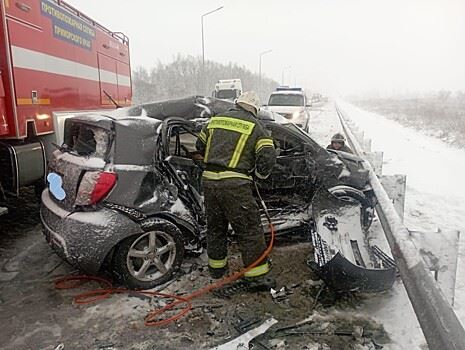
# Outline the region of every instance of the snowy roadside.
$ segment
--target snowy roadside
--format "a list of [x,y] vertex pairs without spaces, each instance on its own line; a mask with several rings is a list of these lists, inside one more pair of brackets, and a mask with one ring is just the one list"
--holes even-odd
[[454,309],[462,323],[465,324],[465,246],[463,236],[465,229],[463,218],[465,218],[465,192],[463,188],[463,175],[465,171],[465,150],[459,150],[448,145],[442,141],[412,129],[407,128],[396,122],[375,113],[365,111],[347,103],[341,102],[342,109],[350,116],[352,121],[372,139],[372,149],[384,151],[383,174],[407,174],[407,187],[405,213],[405,222],[407,227],[412,230],[435,231],[439,228],[443,230],[459,230],[462,234],[458,266]]
[[383,116],[388,119],[396,121],[408,129],[413,129],[424,135],[431,136],[440,140],[456,148],[465,149],[465,141],[463,137],[464,118],[463,113],[464,107],[462,99],[443,100],[436,98],[402,99],[379,99],[351,101],[352,104],[363,110],[372,112]]
[[[375,294],[366,296],[361,304],[355,311],[348,309],[343,311],[350,315],[354,312],[360,316],[365,318],[374,320],[383,325],[391,339],[391,343],[384,347],[389,350],[416,350],[425,349],[427,345],[420,327],[404,287],[401,281],[397,280],[392,289],[383,293]],[[343,131],[335,109],[332,104],[327,104],[320,108],[312,110],[310,122],[310,133],[313,139],[325,148],[331,137],[334,133]],[[370,229],[369,239],[374,242],[384,250],[389,252],[389,247],[381,228],[379,221],[376,219]]]

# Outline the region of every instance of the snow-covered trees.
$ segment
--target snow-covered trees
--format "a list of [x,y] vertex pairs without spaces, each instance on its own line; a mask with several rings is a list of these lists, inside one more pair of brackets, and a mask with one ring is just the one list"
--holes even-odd
[[[141,103],[151,101],[183,97],[190,95],[204,95],[211,96],[215,83],[220,79],[241,78],[244,90],[259,90],[259,78],[258,74],[253,73],[245,67],[233,63],[223,64],[211,61],[205,61],[205,78],[204,89],[202,82],[202,57],[184,56],[179,55],[174,58],[173,62],[166,64],[158,62],[156,66],[148,70],[142,67],[137,67],[132,73],[133,92],[134,96],[134,103]],[[261,98],[266,99],[279,83],[262,75],[261,92]]]

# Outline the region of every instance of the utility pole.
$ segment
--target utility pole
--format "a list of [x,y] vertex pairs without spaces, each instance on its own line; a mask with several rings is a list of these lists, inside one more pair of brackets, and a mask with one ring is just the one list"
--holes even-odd
[[259,78],[258,95],[261,100],[261,81],[262,73],[261,64],[262,56],[268,53],[271,53],[272,51],[271,49],[269,50],[264,51],[259,54]]
[[202,77],[201,82],[202,94],[205,94],[206,89],[205,78],[205,49],[204,28],[204,17],[217,11],[221,10],[224,6],[222,6],[214,10],[208,12],[202,15],[201,16],[201,24],[202,44]]

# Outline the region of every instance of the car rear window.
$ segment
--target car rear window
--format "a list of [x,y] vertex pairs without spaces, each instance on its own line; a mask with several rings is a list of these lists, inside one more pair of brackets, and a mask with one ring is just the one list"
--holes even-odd
[[89,156],[103,158],[105,157],[108,151],[110,138],[109,137],[109,131],[105,129],[79,122],[74,122],[76,123],[67,124],[67,129],[65,132],[65,141],[63,146],[66,150],[77,154],[81,156]]

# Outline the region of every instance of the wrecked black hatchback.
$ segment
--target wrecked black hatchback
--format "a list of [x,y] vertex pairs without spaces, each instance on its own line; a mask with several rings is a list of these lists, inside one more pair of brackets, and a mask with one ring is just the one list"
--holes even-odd
[[[196,137],[209,118],[231,107],[230,103],[215,99],[195,96],[188,98],[141,105],[117,110],[113,112],[72,117],[65,121],[64,143],[53,154],[48,171],[48,187],[42,194],[41,218],[48,243],[63,259],[89,273],[97,273],[103,268],[110,270],[119,281],[131,288],[151,288],[170,280],[174,271],[180,266],[186,253],[200,253],[204,244],[206,225],[204,216],[201,177],[204,165],[195,148]],[[269,210],[278,236],[310,240],[313,222],[312,201],[318,189],[323,188],[342,200],[356,203],[360,209],[360,227],[368,228],[371,222],[374,203],[367,173],[358,157],[341,153],[331,153],[320,146],[298,127],[274,113],[262,112],[259,116],[263,124],[271,133],[279,153],[276,165],[269,179],[257,181]]]

